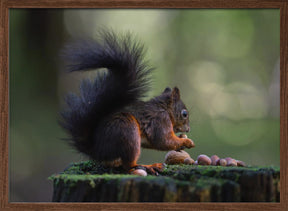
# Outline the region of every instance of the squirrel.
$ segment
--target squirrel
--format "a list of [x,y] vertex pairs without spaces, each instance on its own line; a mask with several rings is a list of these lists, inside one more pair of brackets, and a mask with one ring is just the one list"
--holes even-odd
[[140,155],[141,147],[167,151],[194,147],[194,142],[185,135],[184,139],[174,133],[183,132],[189,132],[189,113],[180,97],[180,91],[176,86],[172,89],[168,87],[159,95],[146,102],[142,101],[149,88],[152,68],[143,60],[144,52],[144,45],[134,39],[130,33],[119,35],[112,31],[102,31],[99,38],[78,41],[65,46],[62,53],[62,57],[65,62],[68,72],[107,68],[106,71],[100,71],[94,80],[85,79],[80,83],[80,94],[68,93],[65,99],[67,105],[60,113],[60,125],[68,132],[70,144],[93,160],[101,162],[114,166],[121,166],[128,171],[137,168],[144,168],[152,174],[156,174],[164,169],[165,164],[157,163],[150,165],[139,165],[137,161]]

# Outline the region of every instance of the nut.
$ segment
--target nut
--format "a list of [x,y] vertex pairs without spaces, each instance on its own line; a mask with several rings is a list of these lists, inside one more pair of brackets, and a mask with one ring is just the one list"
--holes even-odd
[[211,160],[207,155],[201,154],[203,155],[199,155],[197,159],[199,165],[211,165]]
[[189,165],[195,164],[193,163],[195,162],[192,158],[188,157],[190,158],[185,158],[184,160],[184,164]]
[[177,137],[182,138],[188,138],[186,134],[181,134]]
[[183,161],[187,158],[190,158],[190,155],[186,152],[182,150],[178,151],[174,151],[173,149],[173,151],[169,151],[166,155],[165,157],[165,161],[163,161],[167,164],[171,165],[176,164],[180,164],[185,162]]
[[237,164],[236,160],[230,157],[228,157],[224,159],[227,161],[227,166],[237,166]]
[[246,167],[246,166],[245,162],[238,160],[236,160],[237,164],[237,166]]
[[145,170],[141,169],[136,169],[132,171],[131,174],[132,174],[140,176],[147,176],[147,172]]
[[211,165],[212,165],[216,166],[217,164],[217,162],[220,158],[216,155],[212,155],[214,156],[211,156],[210,160],[211,158]]
[[224,166],[228,165],[227,164],[227,161],[224,159],[220,159],[217,161],[217,165]]

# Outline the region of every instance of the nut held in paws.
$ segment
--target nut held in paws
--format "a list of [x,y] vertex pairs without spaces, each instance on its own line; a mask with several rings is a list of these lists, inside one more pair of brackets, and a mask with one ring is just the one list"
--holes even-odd
[[179,138],[188,138],[186,134],[181,134],[180,133]]

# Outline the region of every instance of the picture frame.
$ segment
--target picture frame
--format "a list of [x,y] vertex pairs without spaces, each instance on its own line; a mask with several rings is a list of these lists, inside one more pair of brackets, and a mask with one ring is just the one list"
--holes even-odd
[[[253,0],[249,1],[243,0],[237,0],[233,1],[225,0],[205,0],[201,1],[193,0],[189,1],[165,0],[148,1],[140,0],[117,0],[112,1],[98,0],[86,0],[81,2],[70,0],[66,1],[32,0],[15,1],[1,0],[1,60],[0,89],[1,102],[0,125],[0,149],[1,153],[0,160],[1,165],[0,176],[0,209],[38,209],[54,209],[69,210],[73,209],[77,210],[81,209],[86,210],[105,209],[122,210],[120,209],[131,210],[141,209],[146,210],[172,210],[179,209],[186,210],[190,209],[201,210],[254,210],[258,209],[271,210],[283,210],[287,209],[288,193],[287,194],[288,187],[287,178],[288,172],[287,161],[288,157],[287,153],[288,147],[288,107],[287,103],[288,95],[288,81],[287,66],[288,60],[287,56],[288,48],[288,20],[288,2],[285,0],[272,1],[268,0]],[[281,184],[280,199],[280,203],[11,203],[8,198],[9,188],[9,136],[9,59],[9,9],[12,8],[160,8],[223,8],[227,9],[238,8],[275,8],[280,10],[280,78],[281,76],[280,85],[280,167],[281,171],[280,178]]]

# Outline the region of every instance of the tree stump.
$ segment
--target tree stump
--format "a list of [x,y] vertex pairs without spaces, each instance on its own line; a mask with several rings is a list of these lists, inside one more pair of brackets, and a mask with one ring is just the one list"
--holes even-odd
[[233,167],[211,166],[189,165],[168,165],[166,169],[157,176],[149,175],[145,177],[125,174],[122,168],[106,168],[98,164],[91,161],[84,161],[86,162],[73,163],[61,173],[49,177],[54,183],[53,202],[280,202],[280,169],[276,167]]

